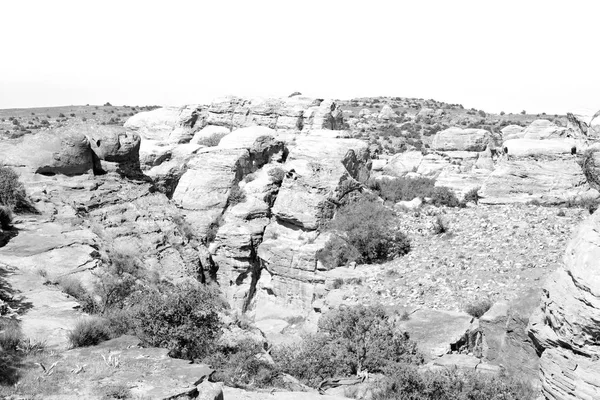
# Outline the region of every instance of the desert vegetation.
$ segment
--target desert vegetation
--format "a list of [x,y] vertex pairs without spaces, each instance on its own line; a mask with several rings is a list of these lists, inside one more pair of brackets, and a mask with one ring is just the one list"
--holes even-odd
[[365,197],[353,200],[344,205],[337,211],[335,217],[326,226],[326,231],[331,232],[331,238],[318,256],[322,263],[330,268],[334,268],[352,262],[369,263],[385,261],[410,252],[410,239],[398,229],[396,216],[394,212],[374,199]]

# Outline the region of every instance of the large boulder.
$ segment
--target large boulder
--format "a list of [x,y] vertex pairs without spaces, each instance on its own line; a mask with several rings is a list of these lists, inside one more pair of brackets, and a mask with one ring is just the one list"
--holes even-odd
[[484,360],[495,365],[501,365],[507,372],[520,375],[521,379],[526,379],[537,385],[539,381],[539,361],[532,342],[528,335],[527,328],[529,318],[539,304],[539,290],[531,290],[523,296],[509,303],[503,302],[497,302],[478,320],[482,334],[482,350],[481,355]]
[[435,134],[431,146],[432,150],[445,151],[483,151],[489,146],[493,147],[499,142],[499,138],[498,138],[487,130],[468,128],[470,129],[454,128],[449,128]]
[[493,172],[488,176],[479,192],[481,203],[490,204],[527,203],[534,201],[546,204],[557,204],[578,198],[587,197],[598,197],[598,192],[591,190],[579,165],[573,156],[543,160],[529,159],[506,160],[499,164]]
[[571,400],[600,398],[600,387],[597,380],[600,375],[600,345],[598,341],[600,334],[600,259],[600,212],[597,212],[581,224],[567,248],[564,259],[564,266],[550,276],[544,287],[540,307],[530,319],[529,331],[540,354],[540,374],[543,392],[546,398]]
[[392,176],[402,177],[408,173],[412,172],[416,172],[423,159],[423,154],[419,151],[409,151],[394,155],[393,157],[389,159],[387,163],[383,168],[383,174]]
[[185,143],[190,141],[193,135],[197,120],[197,112],[195,106],[186,106],[184,107],[164,107],[149,111],[138,113],[131,117],[125,122],[124,127],[131,131],[138,133],[143,140],[153,140],[161,142],[176,143]]
[[510,157],[546,156],[553,156],[575,154],[577,153],[577,143],[571,139],[551,139],[547,140],[527,139],[512,139],[504,142],[503,145],[503,152]]
[[122,127],[113,126],[83,125],[82,130],[90,144],[94,157],[94,172],[116,171],[128,174],[133,174],[140,171],[139,155],[141,140],[137,133],[131,132]]
[[533,140],[547,139],[563,137],[567,129],[559,126],[552,122],[544,119],[540,119],[532,122],[523,132],[523,137],[526,139],[535,139]]
[[502,139],[505,140],[521,138],[524,136],[523,130],[525,129],[522,126],[518,125],[509,125],[501,129]]
[[87,137],[76,127],[64,127],[32,135],[27,135],[16,141],[0,141],[0,159],[6,166],[23,167],[34,173],[50,175],[58,174],[69,175],[78,175],[91,172],[93,168],[92,152]]

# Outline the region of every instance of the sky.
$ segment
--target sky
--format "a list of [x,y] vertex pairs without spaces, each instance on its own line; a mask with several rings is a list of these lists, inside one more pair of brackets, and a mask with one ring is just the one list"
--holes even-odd
[[324,0],[282,1],[251,0],[141,1],[21,0],[0,2],[0,108],[32,107],[87,104],[140,105],[177,105],[203,103],[224,95],[279,97],[298,91],[310,97],[341,99],[369,96],[394,96],[433,99],[494,112],[565,113],[569,111],[600,110],[600,37],[598,29],[600,1],[476,0],[389,0]]

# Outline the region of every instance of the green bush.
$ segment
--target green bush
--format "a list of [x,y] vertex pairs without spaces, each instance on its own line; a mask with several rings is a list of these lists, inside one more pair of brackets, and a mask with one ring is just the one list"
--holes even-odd
[[[341,207],[337,212],[334,218],[327,225],[328,230],[341,233],[336,239],[331,240],[329,245],[317,255],[326,266],[333,267],[340,265],[335,263],[354,261],[367,263],[392,259],[397,256],[407,254],[410,250],[410,240],[401,232],[397,230],[395,213],[377,202],[362,198],[357,201],[353,201]],[[332,260],[327,265],[328,259]]]
[[10,208],[6,206],[0,206],[0,226],[3,230],[7,230],[11,228],[12,221],[13,215],[12,217],[12,212]]
[[78,321],[75,327],[67,336],[72,348],[92,346],[96,345],[111,338],[111,333],[108,328],[107,321],[103,319],[95,317],[83,319]]
[[21,362],[21,358],[18,349],[22,339],[22,334],[17,320],[9,318],[0,317],[0,385],[13,385],[18,381],[20,373],[19,369]]
[[431,198],[434,205],[442,205],[452,207],[459,207],[463,205],[458,199],[452,190],[446,187],[435,187],[435,180],[427,178],[408,178],[386,179],[375,181],[369,181],[370,188],[378,192],[383,199],[393,202],[404,201],[410,201],[417,197],[424,198]]
[[432,191],[430,196],[434,205],[440,206],[442,205],[450,207],[461,207],[465,204],[460,202],[452,190],[446,187],[435,187]]
[[465,203],[470,202],[474,202],[472,203],[478,204],[479,197],[478,192],[480,188],[477,187],[470,190],[466,193],[464,197],[464,201]]
[[536,394],[532,386],[513,377],[501,376],[493,376],[473,371],[465,372],[456,369],[437,372],[419,372],[414,366],[397,364],[386,372],[387,377],[379,383],[373,392],[373,400],[388,400],[392,399],[401,400],[532,400],[536,398]]
[[141,277],[143,269],[139,261],[134,254],[134,249],[118,248],[111,248],[108,253],[110,259],[108,263],[101,268],[97,274],[97,278],[94,285],[94,292],[100,300],[96,303],[97,311],[104,313],[113,308],[123,308],[129,297],[139,289],[138,281]]
[[164,283],[159,286],[145,289],[133,295],[125,315],[125,322],[128,326],[146,345],[166,348],[170,350],[170,356],[178,358],[193,359],[202,358],[211,352],[220,333],[221,324],[217,313],[222,306],[216,289],[195,282],[190,281],[176,284]]
[[442,234],[448,232],[449,228],[448,224],[445,221],[442,216],[438,214],[436,217],[436,219],[433,224],[433,230],[434,234]]
[[28,204],[26,197],[26,193],[23,184],[19,181],[19,177],[14,170],[8,167],[0,165],[0,204],[8,207],[12,210],[20,210],[26,208]]
[[408,335],[397,330],[390,321],[383,307],[358,305],[338,309],[325,314],[321,317],[317,334],[306,336],[301,344],[280,347],[274,351],[273,356],[282,371],[296,377],[308,385],[315,386],[324,379],[339,376],[349,376],[365,370],[374,373],[383,372],[399,363],[421,364],[423,359],[414,342],[410,341]]
[[212,377],[217,381],[222,381],[228,386],[244,388],[248,386],[262,388],[277,386],[278,382],[279,371],[277,367],[267,361],[265,352],[261,343],[246,339],[241,342],[234,347],[230,347],[226,346],[220,347],[203,360],[203,363],[211,365],[216,371]]
[[217,147],[221,139],[229,133],[214,133],[213,135],[203,138],[201,138],[198,142],[199,145],[203,145],[209,147]]
[[489,298],[484,298],[470,303],[466,305],[464,311],[470,315],[476,318],[480,318],[482,316],[492,307],[493,303]]
[[233,206],[240,203],[245,201],[246,199],[246,195],[244,191],[238,186],[236,185],[231,188],[230,193],[228,199],[228,204],[229,206]]
[[285,176],[286,172],[282,168],[276,167],[277,168],[273,168],[268,171],[268,175],[272,178],[273,182],[277,183],[281,183],[283,180]]

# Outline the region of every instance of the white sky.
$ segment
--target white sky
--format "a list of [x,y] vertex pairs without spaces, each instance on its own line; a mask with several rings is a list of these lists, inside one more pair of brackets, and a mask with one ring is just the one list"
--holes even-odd
[[221,95],[260,96],[286,96],[295,90],[315,97],[340,98],[381,95],[430,98],[489,111],[563,113],[584,108],[594,111],[600,108],[600,1],[477,0],[345,1],[326,0],[280,1],[247,0],[243,1],[132,1],[4,0],[0,2],[0,108],[105,103],[135,105],[155,104],[172,105],[204,102]]

